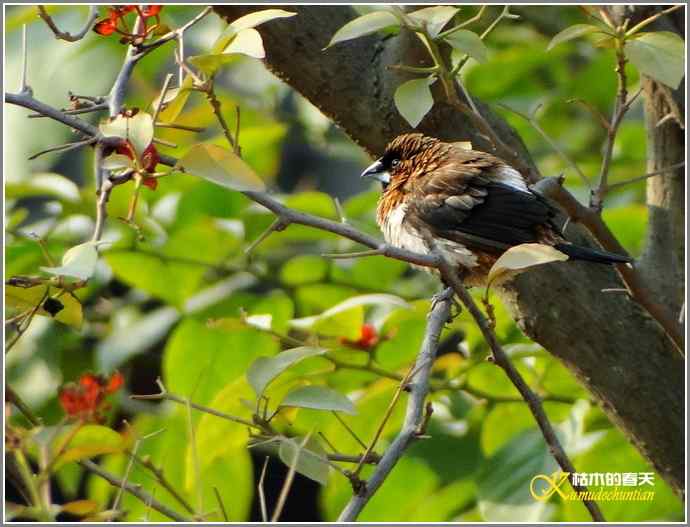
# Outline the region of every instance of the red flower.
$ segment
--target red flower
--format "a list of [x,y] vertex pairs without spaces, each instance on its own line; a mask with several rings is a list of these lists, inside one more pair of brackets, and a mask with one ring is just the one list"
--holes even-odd
[[77,383],[72,382],[64,385],[58,393],[59,402],[69,417],[87,421],[100,422],[104,419],[100,413],[108,407],[103,403],[106,396],[118,390],[124,384],[124,379],[121,373],[116,372],[108,378],[90,373],[83,374]]
[[142,16],[146,17],[150,17],[157,16],[160,12],[163,6],[159,5],[144,5],[141,10]]
[[117,21],[113,21],[112,19],[104,19],[97,22],[94,27],[93,30],[97,33],[104,36],[108,36],[115,32],[117,27]]
[[364,350],[368,350],[376,346],[379,341],[379,337],[375,327],[370,324],[362,324],[360,331],[360,338],[354,341],[346,338],[341,338],[340,342],[348,346]]
[[[111,6],[108,11],[108,17],[100,20],[95,24],[93,30],[100,35],[107,36],[117,32],[123,35],[123,41],[126,43],[134,40],[138,38],[144,38],[154,29],[155,25],[147,29],[147,19],[151,17],[158,17],[162,7],[161,5],[146,5],[142,6],[132,5]],[[144,20],[143,27],[139,33],[135,35],[130,33],[127,24],[122,20],[128,13],[136,11]]]

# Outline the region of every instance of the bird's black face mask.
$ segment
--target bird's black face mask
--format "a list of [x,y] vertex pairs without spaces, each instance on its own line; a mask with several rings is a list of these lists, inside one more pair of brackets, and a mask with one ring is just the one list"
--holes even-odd
[[375,179],[381,183],[384,191],[390,183],[391,177],[391,170],[395,168],[400,162],[398,157],[391,153],[386,153],[385,155],[377,160],[364,170],[360,177],[363,178],[371,178]]

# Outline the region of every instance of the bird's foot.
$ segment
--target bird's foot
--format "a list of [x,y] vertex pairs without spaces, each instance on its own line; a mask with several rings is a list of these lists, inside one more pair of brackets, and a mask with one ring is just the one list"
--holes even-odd
[[451,286],[446,288],[432,296],[431,301],[431,306],[430,313],[434,310],[438,302],[452,300],[452,304],[451,308],[454,306],[457,312],[453,313],[452,308],[449,318],[449,322],[459,315],[461,311],[461,307],[454,298],[454,291]]

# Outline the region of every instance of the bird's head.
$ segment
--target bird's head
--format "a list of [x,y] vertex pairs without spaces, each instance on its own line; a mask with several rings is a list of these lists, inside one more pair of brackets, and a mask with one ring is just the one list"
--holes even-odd
[[429,163],[437,146],[442,144],[439,140],[419,133],[399,135],[388,144],[383,155],[373,163],[361,174],[361,178],[372,178],[380,181],[385,191],[390,187],[401,188],[411,179],[422,176],[426,170],[434,168]]

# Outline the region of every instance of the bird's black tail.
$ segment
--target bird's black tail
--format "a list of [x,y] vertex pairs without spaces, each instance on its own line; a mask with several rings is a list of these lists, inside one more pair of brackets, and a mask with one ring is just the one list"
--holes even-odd
[[633,259],[629,257],[595,249],[579,246],[568,243],[560,243],[553,246],[558,250],[573,259],[606,264],[623,263],[629,263],[633,262]]

